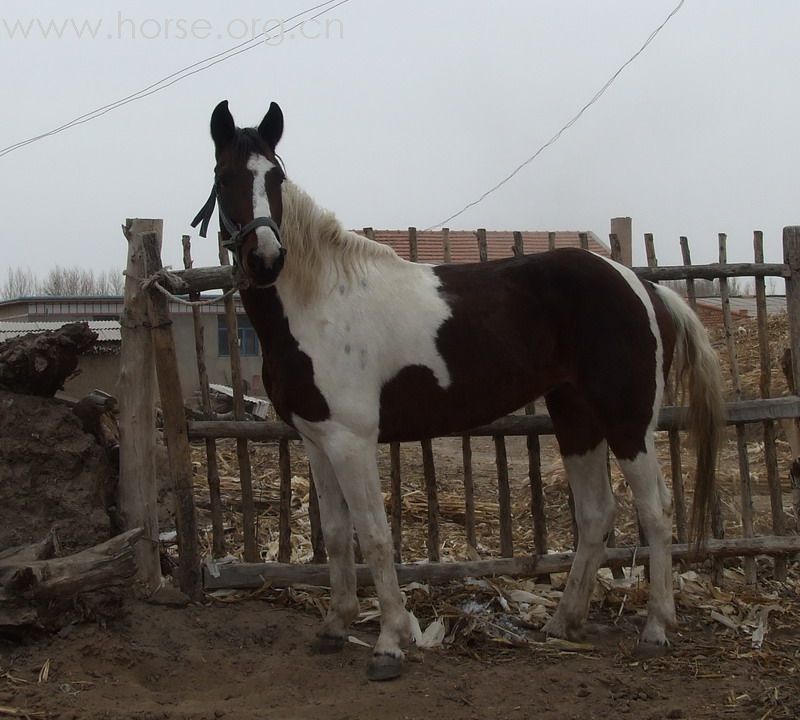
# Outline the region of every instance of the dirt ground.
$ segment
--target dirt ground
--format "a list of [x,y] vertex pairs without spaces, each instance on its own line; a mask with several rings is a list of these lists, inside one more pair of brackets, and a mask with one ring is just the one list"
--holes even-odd
[[[369,647],[351,642],[339,656],[311,655],[309,645],[329,598],[324,589],[275,589],[215,597],[184,608],[157,606],[129,597],[119,617],[69,626],[56,635],[29,634],[22,643],[0,638],[0,718],[104,719],[253,718],[382,718],[541,718],[545,720],[604,718],[786,720],[800,718],[800,566],[791,562],[789,583],[771,583],[769,561],[760,562],[758,591],[742,587],[737,561],[731,562],[725,591],[713,590],[701,576],[682,575],[675,589],[680,623],[668,656],[646,660],[632,653],[646,606],[646,588],[637,582],[619,589],[608,585],[595,597],[586,642],[572,646],[543,641],[507,609],[516,581],[499,579],[472,591],[463,583],[441,588],[406,589],[408,601],[423,627],[440,617],[447,623],[448,642],[433,650],[410,649],[405,676],[385,684],[369,683],[364,676]],[[52,401],[0,393],[0,547],[38,540],[55,525],[65,553],[101,541],[109,531],[102,498],[112,473],[102,452],[65,407]],[[442,558],[468,558],[464,539],[460,440],[434,440],[442,515]],[[492,441],[486,438],[473,445],[480,556],[497,554],[497,494]],[[419,447],[408,444],[401,449],[404,490],[404,559],[424,558],[425,510]],[[250,449],[259,506],[259,540],[265,560],[275,556],[277,533],[275,448],[254,443]],[[553,439],[542,438],[542,463],[551,547],[569,550],[571,534],[565,482]],[[533,551],[524,439],[508,439],[515,547],[519,554]],[[308,561],[307,467],[299,449],[293,446],[293,561]],[[732,535],[740,530],[736,450],[732,435],[723,453],[721,472],[727,522]],[[760,531],[768,531],[769,506],[764,504],[763,451],[758,427],[748,434]],[[619,542],[636,542],[636,528],[627,491],[615,475],[619,501]],[[236,483],[233,445],[219,444],[223,490]],[[226,515],[228,551],[240,551],[240,520],[232,502]],[[368,611],[352,636],[371,645],[379,626]],[[767,633],[761,648],[754,645],[754,618],[763,617]],[[205,470],[199,447],[195,471],[199,496],[202,500]],[[470,615],[470,603],[492,610],[479,622]],[[555,590],[524,587],[553,599],[563,578],[554,578]],[[784,444],[779,446],[782,479],[789,458]],[[388,477],[388,453],[381,449],[382,476]],[[361,608],[373,606],[367,589]],[[685,475],[692,465],[686,453]]]
[[[308,612],[283,607],[277,602],[249,601],[228,605],[215,604],[176,609],[131,602],[124,617],[104,627],[81,625],[54,637],[0,649],[0,718],[16,707],[16,716],[67,719],[143,718],[148,720],[226,718],[339,719],[490,718],[588,719],[593,718],[742,718],[796,718],[800,712],[797,674],[774,672],[775,650],[754,653],[746,644],[732,646],[722,656],[714,647],[718,640],[711,630],[690,623],[683,628],[669,658],[644,661],[631,656],[632,627],[610,629],[604,624],[588,634],[594,650],[581,652],[553,650],[547,646],[504,648],[475,660],[462,651],[412,651],[405,676],[389,683],[369,683],[363,675],[369,649],[351,644],[337,656],[311,655],[307,649],[318,620]],[[369,643],[375,639],[375,624],[356,628],[353,633]],[[798,635],[785,641],[796,652]],[[784,661],[792,663],[791,650],[786,649]],[[48,679],[39,681],[45,667]]]

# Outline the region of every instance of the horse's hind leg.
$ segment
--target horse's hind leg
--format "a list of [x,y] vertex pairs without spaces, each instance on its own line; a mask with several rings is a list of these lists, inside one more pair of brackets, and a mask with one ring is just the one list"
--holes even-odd
[[[640,637],[640,650],[644,652],[660,651],[667,646],[666,628],[674,626],[676,621],[674,604],[670,547],[672,532],[672,500],[671,495],[663,480],[655,451],[653,432],[648,430],[645,437],[645,451],[628,460],[618,458],[618,463],[632,491],[640,520],[650,549],[650,583],[647,621]],[[612,441],[612,451],[616,444]]]
[[609,483],[607,469],[607,443],[603,438],[601,428],[589,406],[581,400],[572,388],[563,387],[547,395],[547,405],[553,421],[569,483],[573,493],[578,534],[578,547],[563,595],[553,616],[544,627],[545,632],[558,637],[573,638],[578,636],[587,616],[598,569],[605,556],[605,547],[615,516],[615,503]]
[[336,652],[344,648],[347,628],[358,617],[359,607],[356,591],[356,579],[353,549],[353,526],[348,508],[330,462],[325,454],[307,439],[304,446],[312,468],[316,492],[319,502],[323,533],[329,559],[331,590],[331,604],[314,644],[314,650],[324,653]]

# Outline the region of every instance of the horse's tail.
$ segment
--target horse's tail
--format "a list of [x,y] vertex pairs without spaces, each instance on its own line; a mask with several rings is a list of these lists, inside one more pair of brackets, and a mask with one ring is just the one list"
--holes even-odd
[[725,420],[725,412],[722,380],[718,358],[710,342],[708,334],[695,313],[679,295],[668,288],[656,285],[659,296],[672,316],[676,330],[676,345],[673,364],[677,381],[682,395],[688,393],[687,428],[696,452],[696,469],[694,497],[689,536],[690,543],[699,546],[705,534],[706,526],[715,498],[715,476],[717,456]]

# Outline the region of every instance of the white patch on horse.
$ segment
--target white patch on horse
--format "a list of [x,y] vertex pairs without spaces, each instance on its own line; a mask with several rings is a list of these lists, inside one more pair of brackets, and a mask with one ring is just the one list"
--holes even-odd
[[290,331],[298,343],[300,350],[310,357],[314,366],[314,382],[329,405],[332,423],[340,422],[367,436],[378,431],[381,388],[407,366],[424,366],[430,369],[439,385],[445,389],[451,384],[450,372],[436,345],[436,338],[440,327],[451,315],[451,310],[439,291],[441,282],[430,266],[406,262],[394,256],[383,255],[365,260],[364,274],[369,273],[370,282],[364,283],[357,278],[345,284],[333,269],[321,267],[329,291],[321,294],[316,304],[309,306],[294,292],[290,282],[280,275],[276,285],[288,319]]
[[651,331],[656,343],[655,360],[655,381],[656,385],[650,422],[648,426],[648,431],[653,431],[657,425],[663,392],[664,381],[663,374],[663,344],[661,334],[655,314],[655,310],[650,297],[642,282],[630,268],[603,257],[628,283],[635,294],[642,303],[646,311]]
[[[253,153],[248,160],[247,167],[253,174],[253,217],[272,217],[266,191],[266,173],[276,165],[259,153]],[[257,240],[257,247],[256,251],[263,259],[268,267],[278,257],[280,250],[280,242],[271,228],[262,226],[255,229]]]

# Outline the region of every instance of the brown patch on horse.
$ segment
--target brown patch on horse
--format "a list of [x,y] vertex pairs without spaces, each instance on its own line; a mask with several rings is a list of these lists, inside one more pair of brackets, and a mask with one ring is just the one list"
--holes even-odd
[[265,389],[280,417],[289,424],[293,425],[292,416],[296,415],[310,422],[321,422],[330,418],[329,406],[314,382],[314,370],[311,358],[300,350],[298,342],[291,333],[283,305],[274,287],[266,288],[248,288],[240,291],[241,300],[259,338],[263,354],[262,377]]
[[[621,458],[633,458],[644,449],[644,436],[652,414],[655,395],[655,348],[646,308],[624,277],[603,259],[579,249],[562,249],[553,252],[469,265],[442,265],[434,269],[452,313],[439,330],[436,344],[450,371],[451,385],[445,389],[439,386],[429,367],[407,366],[383,387],[381,395],[380,440],[410,440],[456,432],[489,422],[567,383],[592,411],[592,421],[585,422],[586,413],[577,412],[575,399],[565,403],[559,436],[573,452],[584,452],[596,446],[598,436],[609,436]],[[559,397],[572,394],[558,391],[550,402],[559,403]]]

